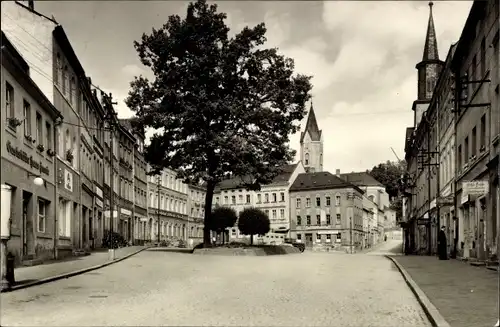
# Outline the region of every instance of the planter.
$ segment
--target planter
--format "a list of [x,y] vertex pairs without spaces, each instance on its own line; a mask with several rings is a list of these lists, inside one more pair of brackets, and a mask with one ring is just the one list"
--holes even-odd
[[7,122],[10,128],[15,129],[22,124],[22,121],[14,117],[10,118],[7,118]]
[[72,154],[71,150],[68,150],[66,153],[66,160],[71,163],[72,163],[73,159],[74,159],[74,155]]
[[47,151],[47,155],[51,156],[49,157],[54,157],[55,156],[55,152],[53,150],[49,149]]
[[38,151],[42,153],[42,151],[43,153],[45,149],[43,144],[38,144],[37,149]]

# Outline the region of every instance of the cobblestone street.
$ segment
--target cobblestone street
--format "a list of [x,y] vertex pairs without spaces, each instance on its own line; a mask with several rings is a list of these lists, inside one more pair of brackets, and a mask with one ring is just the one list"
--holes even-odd
[[421,256],[397,256],[397,260],[406,270],[446,320],[453,327],[472,327],[493,326],[498,318],[498,303],[499,299],[498,292],[498,273],[482,267],[475,267],[457,260],[440,261],[437,257]]
[[317,253],[260,257],[240,257],[198,256],[177,253],[145,251],[126,260],[93,272],[47,284],[0,295],[2,302],[1,310],[2,325],[47,326],[145,325],[266,326],[430,326],[424,313],[392,262],[382,256]]

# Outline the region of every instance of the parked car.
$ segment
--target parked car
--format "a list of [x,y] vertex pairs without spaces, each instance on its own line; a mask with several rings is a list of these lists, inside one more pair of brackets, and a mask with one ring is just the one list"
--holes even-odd
[[296,240],[289,238],[285,238],[284,244],[290,244],[295,247],[299,249],[301,253],[305,251],[305,245],[302,243],[296,242]]

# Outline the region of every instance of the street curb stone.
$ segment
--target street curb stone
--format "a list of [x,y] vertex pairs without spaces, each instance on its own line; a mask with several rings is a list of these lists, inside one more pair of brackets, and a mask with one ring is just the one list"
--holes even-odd
[[62,279],[68,278],[105,267],[110,265],[124,260],[145,250],[149,248],[146,247],[139,250],[112,261],[82,269],[71,272],[45,278],[28,283],[14,286],[8,289],[1,290],[1,293],[3,293],[15,291],[55,281]]
[[447,322],[437,309],[431,302],[425,294],[411,277],[407,271],[398,263],[396,259],[386,254],[385,257],[392,261],[400,272],[408,286],[414,294],[417,300],[423,309],[431,323],[435,327],[450,327],[449,323]]

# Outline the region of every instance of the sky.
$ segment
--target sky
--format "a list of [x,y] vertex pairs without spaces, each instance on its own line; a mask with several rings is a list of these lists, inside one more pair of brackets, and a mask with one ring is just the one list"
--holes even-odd
[[[429,13],[428,2],[412,1],[234,1],[219,1],[219,10],[228,14],[227,23],[233,33],[264,21],[268,29],[266,46],[279,48],[280,53],[295,60],[296,72],[313,76],[313,103],[319,127],[323,130],[324,144],[324,170],[332,172],[339,168],[342,172],[363,171],[388,160],[397,161],[391,146],[399,158],[404,158],[405,127],[413,126],[412,104],[417,95],[417,73],[415,66],[422,58]],[[132,42],[153,29],[161,27],[173,13],[185,17],[188,1],[35,1],[35,9],[48,16],[52,15],[63,26],[74,49],[92,83],[111,93],[118,102],[117,109],[119,118],[134,115],[123,102],[129,90],[129,84],[136,75],[149,73],[139,60]],[[445,60],[450,45],[458,41],[473,1],[440,1],[434,3],[433,9],[440,59]],[[291,137],[290,146],[297,150],[298,161],[300,132]],[[306,116],[302,122],[302,130],[305,125]]]

